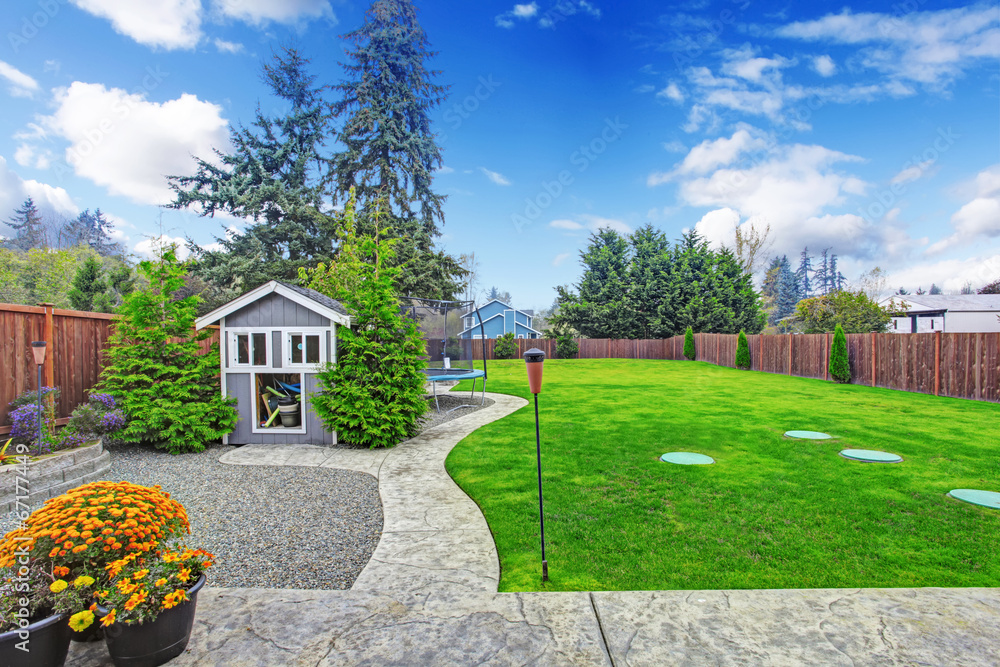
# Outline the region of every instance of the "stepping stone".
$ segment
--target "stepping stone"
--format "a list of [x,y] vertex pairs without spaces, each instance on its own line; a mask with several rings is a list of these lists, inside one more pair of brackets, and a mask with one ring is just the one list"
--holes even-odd
[[814,431],[792,430],[784,433],[785,436],[791,438],[802,439],[821,440],[830,439],[834,436],[828,434]]
[[946,494],[961,501],[994,509],[1000,509],[1000,493],[982,490],[960,489],[955,489]]
[[663,454],[660,458],[661,461],[677,464],[686,465],[706,465],[715,463],[714,459],[706,455],[688,452],[673,452]]
[[874,450],[846,449],[839,452],[840,456],[850,459],[865,462],[871,462],[894,463],[903,461],[902,457],[891,453]]

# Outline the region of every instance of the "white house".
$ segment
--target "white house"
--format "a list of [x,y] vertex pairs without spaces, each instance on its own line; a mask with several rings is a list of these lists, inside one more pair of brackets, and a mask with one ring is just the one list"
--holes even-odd
[[[905,315],[893,318],[888,330],[892,333],[925,333],[937,331],[956,333],[1000,332],[1000,295],[928,295],[906,295],[893,297],[897,304],[901,301],[906,303]],[[887,304],[890,299],[885,299],[880,303]]]

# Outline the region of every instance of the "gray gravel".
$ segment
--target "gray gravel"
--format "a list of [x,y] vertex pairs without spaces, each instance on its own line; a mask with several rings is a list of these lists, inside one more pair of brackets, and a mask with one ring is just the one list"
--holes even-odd
[[[187,540],[191,546],[204,548],[216,555],[216,564],[209,573],[211,586],[307,589],[349,589],[369,560],[378,543],[384,521],[376,479],[367,474],[330,468],[254,466],[235,466],[218,463],[218,458],[238,447],[213,444],[201,453],[173,455],[145,446],[109,444],[113,464],[104,479],[112,481],[124,480],[147,486],[158,484],[184,505],[189,517],[192,533]],[[421,431],[493,405],[491,398],[481,407],[478,396],[473,402],[466,393],[439,393],[440,414],[432,408],[421,421]],[[11,517],[0,518],[0,535],[14,528],[17,522]],[[470,404],[475,406],[447,413],[453,406]]]

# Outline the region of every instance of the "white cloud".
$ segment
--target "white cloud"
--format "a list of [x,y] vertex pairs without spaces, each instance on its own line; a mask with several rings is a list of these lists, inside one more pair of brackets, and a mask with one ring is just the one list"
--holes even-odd
[[443,174],[448,174],[456,172],[453,168],[445,165],[442,165],[436,169],[434,173]]
[[216,38],[213,43],[220,52],[235,54],[242,52],[244,50],[244,46],[240,43],[231,42]]
[[5,158],[0,155],[0,234],[7,235],[6,221],[15,209],[20,207],[27,197],[31,197],[44,217],[74,216],[80,211],[66,190],[60,187],[56,187],[33,180],[24,180],[17,173],[10,169]]
[[711,211],[705,214],[695,226],[695,231],[707,240],[712,247],[717,248],[724,246],[732,247],[735,236],[735,229],[740,223],[740,213],[728,207]]
[[722,73],[759,84],[765,77],[765,72],[776,74],[782,69],[794,65],[796,61],[777,56],[770,58],[757,56],[755,51],[749,47],[724,52],[726,60],[723,64],[721,69]]
[[682,153],[688,150],[685,144],[677,140],[672,140],[674,141],[666,142],[662,145],[664,149],[669,152]]
[[969,185],[975,192],[975,197],[951,216],[951,223],[954,233],[930,246],[926,253],[932,255],[954,247],[962,246],[986,239],[994,239],[1000,237],[1000,163],[979,173]]
[[571,232],[578,232],[582,231],[595,232],[603,228],[609,228],[623,234],[628,234],[632,232],[632,228],[620,220],[590,215],[579,215],[578,221],[566,219],[560,219],[554,220],[549,223],[549,227],[563,230]]
[[160,237],[152,237],[139,242],[133,246],[133,251],[142,256],[149,258],[157,258],[161,249],[166,247],[172,244],[176,245],[176,255],[179,260],[184,261],[189,257],[190,252],[186,245],[186,239],[182,237],[171,237],[163,233]]
[[25,74],[6,62],[0,60],[0,77],[7,80],[9,86],[8,90],[11,95],[18,97],[31,97],[39,88],[37,81],[30,76]]
[[552,266],[557,267],[561,265],[565,260],[571,257],[571,253],[560,253],[555,256],[552,261]]
[[498,172],[492,171],[483,167],[479,167],[480,171],[492,182],[501,186],[507,186],[511,185],[511,181]]
[[1000,26],[995,5],[980,5],[935,11],[913,11],[900,16],[883,13],[852,13],[849,9],[814,20],[791,23],[777,30],[779,36],[809,41],[862,45],[858,50],[857,64],[863,68],[875,70],[892,78],[925,84],[933,89],[944,88],[980,59],[996,59],[1000,54]]
[[538,11],[538,5],[534,1],[529,4],[516,4],[512,12],[515,17],[525,19],[530,18],[536,15]]
[[935,163],[932,159],[903,169],[890,180],[890,184],[903,184],[915,181],[922,177],[930,168]]
[[656,94],[656,97],[661,98],[668,99],[677,103],[681,103],[684,101],[685,97],[683,93],[675,83],[672,82]]
[[812,62],[813,68],[817,73],[824,77],[829,77],[834,75],[838,69],[832,58],[828,55],[822,55],[814,58]]
[[51,151],[44,149],[40,149],[35,146],[26,143],[19,145],[15,151],[14,158],[16,162],[22,166],[31,167],[38,169],[47,169],[51,166],[52,156]]
[[115,31],[131,38],[137,42],[148,46],[169,49],[193,49],[201,39],[202,4],[200,0],[160,0],[156,2],[125,0],[70,0],[78,7],[94,15],[110,20]]
[[70,144],[66,151],[66,162],[79,175],[107,188],[109,193],[128,197],[138,203],[163,205],[172,199],[165,176],[191,174],[196,169],[191,155],[211,159],[213,148],[228,149],[228,123],[221,115],[222,108],[189,94],[162,103],[148,102],[143,93],[130,93],[117,88],[109,89],[100,84],[74,82],[69,88],[57,90],[55,98],[56,111],[42,120],[48,132],[65,138]]
[[951,259],[928,263],[908,263],[906,268],[891,272],[887,280],[890,286],[905,286],[912,290],[921,285],[926,291],[932,283],[940,287],[947,293],[958,293],[967,282],[977,288],[995,280],[1000,276],[1000,254],[993,255],[981,255],[957,259]]
[[226,16],[257,26],[272,22],[287,24],[295,24],[305,20],[315,19],[326,17],[334,21],[336,19],[328,0],[214,0],[215,6]]

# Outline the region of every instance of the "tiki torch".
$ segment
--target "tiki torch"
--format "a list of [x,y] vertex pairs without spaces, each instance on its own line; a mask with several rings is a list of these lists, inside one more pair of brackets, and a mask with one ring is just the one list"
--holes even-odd
[[542,582],[548,581],[547,561],[545,555],[544,520],[542,484],[540,438],[538,402],[538,394],[541,389],[543,372],[544,352],[537,348],[532,348],[524,354],[529,382],[529,388],[534,397],[536,429],[536,446],[538,481],[540,525],[542,568]]
[[38,455],[41,455],[43,419],[42,394],[42,374],[46,353],[46,341],[34,341],[31,343],[34,360],[37,366],[38,406]]

